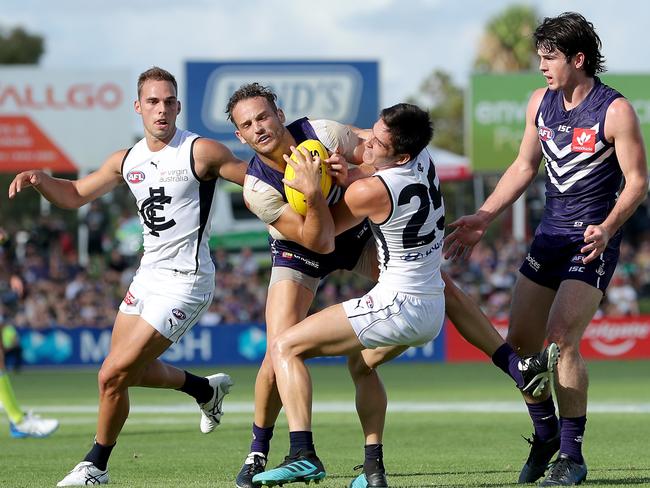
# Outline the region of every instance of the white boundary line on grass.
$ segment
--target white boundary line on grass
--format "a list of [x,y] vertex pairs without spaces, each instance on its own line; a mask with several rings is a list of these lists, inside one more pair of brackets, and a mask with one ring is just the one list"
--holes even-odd
[[[416,402],[389,402],[388,409],[389,413],[436,412],[459,413],[522,413],[526,412],[523,402]],[[615,403],[593,402],[588,405],[588,413],[629,413],[646,414],[650,413],[650,403]],[[195,414],[199,411],[197,406],[189,404],[178,404],[174,405],[132,405],[130,410],[131,414]],[[76,406],[66,405],[44,405],[31,407],[35,411],[42,414],[47,413],[68,413],[72,414],[97,413],[97,405]],[[314,413],[356,413],[354,402],[315,402],[313,406]],[[227,413],[253,413],[253,402],[229,402],[225,400],[223,410]]]

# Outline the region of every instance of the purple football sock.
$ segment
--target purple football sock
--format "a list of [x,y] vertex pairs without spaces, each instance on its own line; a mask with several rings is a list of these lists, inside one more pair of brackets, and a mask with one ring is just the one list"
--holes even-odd
[[255,424],[253,424],[252,432],[253,438],[250,448],[250,452],[259,452],[267,456],[269,452],[270,448],[270,441],[273,436],[274,426],[269,427],[267,428],[259,427]]
[[582,453],[582,445],[586,422],[586,416],[572,418],[560,417],[560,424],[561,438],[560,453],[568,455],[570,458],[578,463],[583,464],[584,460]]
[[528,410],[534,426],[535,434],[540,441],[546,441],[552,438],[557,434],[559,426],[558,419],[555,413],[555,406],[552,397],[539,403],[526,403]]
[[518,366],[521,358],[514,351],[508,343],[504,343],[495,351],[491,358],[494,364],[501,369],[514,380],[518,388],[523,388],[524,384],[524,380],[522,372],[519,370]]

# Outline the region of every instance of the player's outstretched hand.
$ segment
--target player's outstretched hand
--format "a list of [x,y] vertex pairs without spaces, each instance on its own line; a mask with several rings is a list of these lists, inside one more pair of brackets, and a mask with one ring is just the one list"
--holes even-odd
[[42,172],[39,170],[30,170],[19,173],[14,179],[9,186],[8,195],[10,199],[14,198],[17,194],[25,188],[32,186],[38,186],[41,182],[42,176]]
[[449,224],[449,227],[455,229],[445,238],[444,249],[444,257],[453,261],[469,259],[474,247],[480,240],[485,232],[487,225],[481,214],[476,214],[464,216]]

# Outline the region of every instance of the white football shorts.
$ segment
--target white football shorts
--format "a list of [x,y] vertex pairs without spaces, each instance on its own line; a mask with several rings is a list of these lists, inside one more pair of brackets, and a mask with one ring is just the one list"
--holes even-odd
[[414,346],[422,345],[434,339],[439,333],[444,322],[445,312],[445,303],[444,294],[434,295],[416,296],[389,290],[378,284],[364,296],[341,303],[359,340],[364,347],[371,349],[383,346],[403,345]]
[[189,330],[196,324],[201,316],[208,308],[212,300],[214,288],[205,287],[205,279],[203,285],[198,284],[196,279],[179,272],[156,270],[144,270],[140,269],[134,278],[119,308],[122,313],[133,315],[139,315],[165,337],[176,343]]

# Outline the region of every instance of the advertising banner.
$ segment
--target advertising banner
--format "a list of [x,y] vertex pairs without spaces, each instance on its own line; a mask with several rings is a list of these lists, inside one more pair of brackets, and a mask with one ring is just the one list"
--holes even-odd
[[229,98],[241,85],[255,82],[271,87],[278,96],[277,104],[285,112],[287,123],[302,117],[330,119],[360,127],[369,127],[375,122],[378,112],[378,63],[374,61],[266,61],[262,62],[187,62],[186,67],[187,104],[186,111],[188,129],[207,137],[213,138],[225,144],[241,158],[247,159],[253,154],[234,135],[235,128],[227,118],[226,109]]
[[0,171],[15,172],[37,168],[50,170],[54,172],[87,172],[97,169],[104,159],[118,148],[131,146],[133,141],[134,101],[136,97],[135,84],[128,71],[118,70],[102,71],[51,69],[21,66],[0,68]]
[[[581,354],[586,359],[650,359],[650,316],[616,317],[608,317],[592,321],[586,330],[580,345]],[[445,339],[446,360],[450,362],[477,361],[490,360],[485,354],[466,341],[449,322]],[[505,338],[508,328],[507,321],[492,322],[501,336]]]
[[[266,338],[264,326],[260,324],[243,324],[211,327],[197,325],[186,334],[181,341],[174,345],[162,356],[163,360],[171,364],[182,365],[259,365],[264,357],[266,346]],[[19,331],[25,364],[36,366],[99,366],[109,352],[111,336],[111,329],[82,328],[54,328],[40,331],[25,329]],[[434,342],[418,348],[411,348],[393,361],[424,361],[429,362],[442,361],[444,352],[442,347],[444,341],[441,334]],[[345,357],[336,357],[310,360],[314,362],[345,363]]]
[[[540,73],[519,73],[515,74],[475,74],[471,77],[469,94],[466,109],[468,151],[474,171],[484,171],[501,172],[509,166],[517,155],[524,129],[526,108],[529,98],[534,90],[545,86],[545,81]],[[650,74],[631,74],[625,75],[605,74],[601,76],[603,82],[620,91],[634,107],[639,118],[646,145],[646,153],[650,147],[650,90]]]

